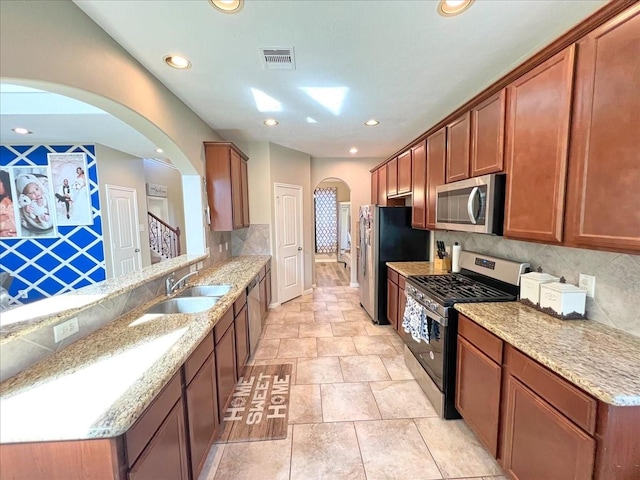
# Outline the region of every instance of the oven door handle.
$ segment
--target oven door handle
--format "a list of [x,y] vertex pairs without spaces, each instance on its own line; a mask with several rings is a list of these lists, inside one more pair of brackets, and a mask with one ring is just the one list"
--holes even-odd
[[477,224],[477,219],[474,213],[473,207],[475,198],[479,191],[479,186],[475,186],[471,191],[468,198],[467,206],[467,210],[469,218],[472,224],[475,225]]
[[448,323],[448,319],[445,317],[443,317],[436,313],[432,311],[423,305],[413,296],[405,292],[406,296],[414,299],[416,302],[422,309],[425,312],[426,316],[439,324],[444,327],[446,327]]

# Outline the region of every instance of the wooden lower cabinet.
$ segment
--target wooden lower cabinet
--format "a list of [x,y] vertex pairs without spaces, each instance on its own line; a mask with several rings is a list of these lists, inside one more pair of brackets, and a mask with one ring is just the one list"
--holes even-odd
[[388,278],[387,283],[387,319],[392,326],[397,330],[398,320],[398,285]]
[[239,378],[248,359],[249,355],[249,332],[248,313],[246,303],[235,318],[235,329],[236,351],[237,373],[237,377]]
[[510,374],[506,380],[506,410],[504,430],[504,469],[512,478],[520,480],[585,480],[593,478],[596,441],[559,413],[544,400],[529,389]]
[[[402,328],[404,313],[407,299],[406,298],[405,291],[399,284],[398,289],[398,311],[397,320],[396,331],[400,331]],[[405,277],[399,277],[402,279]]]
[[491,454],[495,457],[498,452],[498,444],[502,367],[463,337],[459,335],[457,341],[457,369],[455,406],[467,424],[475,433]]
[[268,265],[268,269],[266,273],[266,296],[267,300],[266,307],[268,311],[269,307],[269,306],[272,302],[272,282],[271,277],[270,262]]
[[224,414],[227,400],[232,392],[237,380],[236,371],[235,330],[232,322],[215,346],[215,357],[216,371],[219,421],[221,424]]
[[191,467],[193,474],[193,478],[197,478],[207,457],[209,449],[213,441],[218,423],[218,401],[215,377],[215,355],[211,353],[185,390],[185,394],[189,432],[189,441],[191,456]]
[[182,402],[178,401],[151,440],[129,472],[129,480],[157,480],[161,479],[174,480],[188,480],[189,476],[186,442],[185,417]]

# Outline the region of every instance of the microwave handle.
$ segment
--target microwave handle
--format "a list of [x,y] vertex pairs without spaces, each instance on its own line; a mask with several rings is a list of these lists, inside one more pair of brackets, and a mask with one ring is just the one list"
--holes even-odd
[[477,225],[477,219],[474,215],[473,208],[473,203],[475,198],[478,193],[479,189],[479,187],[475,186],[472,190],[468,197],[467,210],[469,217],[470,220],[473,225]]

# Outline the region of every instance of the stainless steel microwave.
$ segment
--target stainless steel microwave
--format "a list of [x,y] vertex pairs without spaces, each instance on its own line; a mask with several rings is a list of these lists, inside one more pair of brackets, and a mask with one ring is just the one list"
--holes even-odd
[[440,229],[502,235],[504,214],[504,198],[505,174],[490,174],[443,185],[436,187],[436,227]]

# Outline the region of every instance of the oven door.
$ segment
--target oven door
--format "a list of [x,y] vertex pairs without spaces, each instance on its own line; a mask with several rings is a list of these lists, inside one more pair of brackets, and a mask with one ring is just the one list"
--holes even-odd
[[423,341],[418,343],[412,337],[410,333],[406,333],[401,327],[400,331],[400,335],[404,342],[412,353],[441,392],[445,391],[443,377],[444,373],[444,369],[447,335],[448,327],[443,326],[444,319],[435,313],[425,308],[429,332],[431,332],[429,344]]

